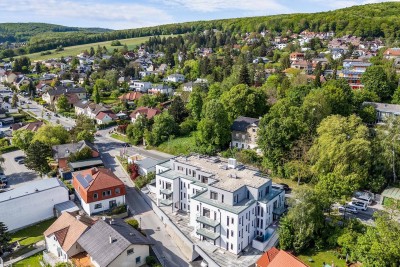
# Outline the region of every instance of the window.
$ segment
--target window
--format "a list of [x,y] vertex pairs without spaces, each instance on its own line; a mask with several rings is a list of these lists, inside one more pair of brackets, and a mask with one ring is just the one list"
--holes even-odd
[[213,191],[210,191],[210,198],[214,200],[218,200],[218,193]]
[[231,237],[233,237],[234,233],[233,234],[233,230],[231,230]]
[[94,193],[93,196],[94,199],[97,199],[98,197],[98,193]]
[[133,249],[128,249],[127,251],[127,255],[130,255],[134,253],[134,249],[132,248]]
[[241,237],[241,233],[240,230],[238,235],[240,236],[238,237]]
[[234,218],[231,218],[231,223],[234,224]]
[[112,195],[111,194],[111,190],[106,190],[108,191],[103,191],[102,194],[103,197],[108,196]]
[[221,202],[224,203],[224,195],[222,194],[221,198]]
[[199,205],[197,205],[197,211],[199,211]]
[[141,257],[139,256],[140,257],[136,257],[136,264],[140,263],[141,261]]
[[231,242],[231,250],[233,250],[233,244]]
[[98,203],[97,205],[96,203],[94,209],[98,209],[102,208],[102,203]]
[[115,191],[116,194],[120,194],[120,188],[116,188]]
[[229,226],[229,216],[227,216],[227,226]]
[[261,217],[263,217],[263,210],[265,209],[261,208]]
[[186,193],[184,193],[184,198],[186,198]]

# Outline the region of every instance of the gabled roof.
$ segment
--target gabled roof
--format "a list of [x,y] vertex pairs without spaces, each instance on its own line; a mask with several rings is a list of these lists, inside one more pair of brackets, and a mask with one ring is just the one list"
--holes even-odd
[[111,170],[103,168],[93,168],[91,169],[74,172],[73,175],[80,184],[84,189],[84,190],[88,192],[93,191],[97,191],[99,190],[112,188],[118,186],[124,186],[123,182],[114,174]]
[[85,233],[77,241],[88,254],[100,267],[107,266],[112,262],[131,245],[151,245],[152,243],[140,233],[121,219],[116,219],[112,220],[99,220]]
[[85,147],[87,146],[88,147],[94,151],[98,151],[93,144],[87,141],[83,140],[76,143],[72,143],[60,145],[56,145],[52,147],[53,152],[53,156],[55,160],[66,158],[68,158],[71,154],[81,150]]
[[86,93],[86,90],[83,88],[69,88],[60,86],[58,87],[55,88],[57,89],[49,90],[48,93],[51,97],[52,96],[60,95],[68,93],[68,94],[81,93]]
[[141,98],[143,94],[139,92],[129,92],[127,93],[122,95],[118,97],[121,101],[130,101],[137,100]]
[[97,114],[96,119],[102,120],[108,115],[111,119],[115,119],[118,117],[111,111],[101,111]]
[[310,267],[304,263],[296,257],[293,255],[283,250],[280,250],[275,256],[269,264],[264,266],[273,267],[284,267],[282,266],[289,267]]
[[95,223],[92,219],[78,215],[74,215],[68,212],[64,212],[44,233],[44,236],[48,237],[54,234],[58,242],[61,246],[66,253],[77,241],[79,237]]
[[268,266],[268,265],[279,252],[279,251],[277,248],[273,247],[270,249],[261,256],[256,263],[256,267],[264,267]]
[[247,117],[240,116],[234,121],[231,127],[231,130],[234,131],[242,132],[246,132],[248,127],[253,124],[254,124],[258,125],[259,121],[259,119]]
[[137,114],[147,115],[145,116],[149,119],[150,119],[154,117],[156,115],[161,113],[161,110],[157,108],[140,107],[138,108],[130,114],[131,119],[132,118],[136,118]]

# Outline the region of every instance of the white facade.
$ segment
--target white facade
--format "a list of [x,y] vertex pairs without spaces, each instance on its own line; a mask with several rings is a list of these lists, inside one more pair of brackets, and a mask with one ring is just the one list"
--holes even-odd
[[272,181],[266,177],[262,176],[256,171],[251,170],[242,165],[235,166],[237,161],[233,160],[227,164],[219,159],[197,156],[178,157],[156,166],[156,192],[158,205],[171,206],[172,212],[181,210],[189,213],[190,221],[189,226],[195,228],[191,235],[235,254],[239,254],[244,249],[251,244],[256,237],[262,243],[267,242],[271,232],[269,228],[274,221],[278,219],[285,209],[285,194],[283,190],[272,189]]
[[173,75],[169,75],[167,78],[167,81],[170,82],[184,82],[185,80],[185,76],[181,74],[171,74]]
[[27,183],[24,185],[15,189],[0,194],[0,221],[4,222],[10,232],[36,223],[54,217],[54,205],[70,200],[69,199],[68,189],[56,178],[50,178]]
[[75,191],[76,195],[80,201],[80,203],[84,211],[90,216],[101,212],[110,210],[113,206],[112,202],[115,201],[117,206],[124,205],[125,203],[125,195],[98,201],[89,203],[86,203],[81,197],[77,191]]
[[68,262],[68,259],[73,256],[79,253],[84,251],[82,247],[77,243],[73,244],[69,250],[70,251],[64,251],[59,242],[54,234],[51,234],[51,235],[47,237],[45,235],[46,249],[47,251],[51,253],[56,257],[62,262]]
[[101,124],[106,124],[112,122],[113,120],[110,116],[106,114],[102,119],[96,118],[96,123],[100,125]]

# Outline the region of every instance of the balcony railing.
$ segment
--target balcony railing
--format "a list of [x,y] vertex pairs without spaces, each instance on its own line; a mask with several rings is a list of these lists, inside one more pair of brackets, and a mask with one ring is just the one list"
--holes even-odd
[[172,195],[173,191],[169,189],[161,189],[160,192],[161,194],[169,196],[170,195]]
[[173,201],[170,199],[164,199],[160,200],[160,203],[164,205],[168,206],[172,205]]
[[200,217],[197,217],[196,221],[206,225],[210,226],[214,228],[218,226],[219,225],[221,224],[217,221],[207,217],[203,216],[198,216]]
[[196,231],[197,234],[212,240],[215,240],[219,238],[220,236],[220,234],[206,229],[205,228],[201,228]]

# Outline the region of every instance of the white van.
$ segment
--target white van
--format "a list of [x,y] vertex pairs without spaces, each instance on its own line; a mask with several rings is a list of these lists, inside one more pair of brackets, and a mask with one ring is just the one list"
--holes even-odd
[[373,201],[373,195],[371,193],[365,192],[356,192],[353,199],[356,201],[361,201],[367,203],[367,205],[371,205]]

